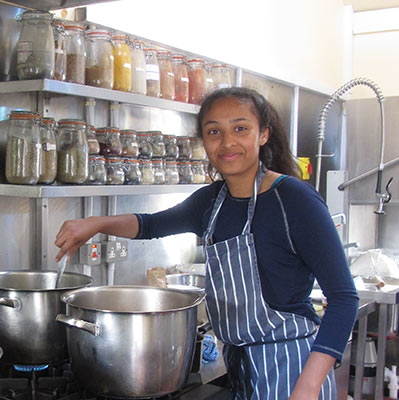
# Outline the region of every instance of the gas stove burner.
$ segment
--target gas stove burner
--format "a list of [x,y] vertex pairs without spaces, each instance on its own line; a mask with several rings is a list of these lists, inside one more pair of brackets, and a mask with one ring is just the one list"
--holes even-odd
[[49,366],[48,364],[46,365],[14,365],[13,367],[16,371],[23,372],[35,372],[42,371],[46,370]]

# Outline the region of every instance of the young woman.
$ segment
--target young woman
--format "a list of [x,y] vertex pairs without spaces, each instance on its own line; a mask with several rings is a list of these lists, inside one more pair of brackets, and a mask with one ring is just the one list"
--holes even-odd
[[[154,214],[137,214],[108,217],[95,217],[65,222],[56,238],[56,244],[60,249],[57,261],[67,252],[71,254],[97,232],[130,238],[147,239],[192,231],[203,238],[206,257],[206,299],[209,318],[216,336],[225,343],[224,356],[236,399],[298,400],[336,399],[336,391],[333,370],[334,363],[341,358],[356,317],[358,298],[339,237],[325,204],[317,192],[309,185],[298,180],[286,133],[274,108],[257,92],[242,88],[230,88],[213,92],[204,102],[198,116],[198,129],[212,167],[224,178],[196,191],[182,203],[170,209]],[[328,304],[322,323],[317,316],[309,299],[315,277],[327,298]]]

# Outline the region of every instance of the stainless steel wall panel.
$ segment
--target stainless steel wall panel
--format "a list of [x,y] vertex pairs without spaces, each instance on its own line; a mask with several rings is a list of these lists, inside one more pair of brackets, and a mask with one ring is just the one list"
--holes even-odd
[[[57,121],[61,119],[67,118],[71,118],[85,120],[84,105],[85,99],[81,97],[66,96],[50,94],[45,94],[48,99],[48,115],[52,117]],[[41,113],[38,109],[39,114],[45,114]]]
[[150,108],[145,106],[138,106],[125,103],[121,103],[119,110],[119,117],[120,123],[119,125],[120,129],[134,129],[138,131],[142,131],[149,130],[150,122]]
[[[378,247],[395,250],[397,255],[399,256],[399,199],[397,197],[395,201],[396,202],[385,205],[386,215],[378,217]],[[396,175],[397,179],[399,179],[399,175]]]

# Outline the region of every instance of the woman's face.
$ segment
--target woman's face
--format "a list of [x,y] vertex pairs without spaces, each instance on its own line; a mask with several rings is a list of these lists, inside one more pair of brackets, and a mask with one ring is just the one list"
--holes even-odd
[[230,177],[253,177],[257,170],[259,161],[259,150],[261,145],[265,144],[268,138],[268,130],[260,132],[258,117],[251,111],[251,103],[241,102],[232,97],[217,99],[205,114],[202,123],[202,129],[204,146],[211,164],[227,179]]

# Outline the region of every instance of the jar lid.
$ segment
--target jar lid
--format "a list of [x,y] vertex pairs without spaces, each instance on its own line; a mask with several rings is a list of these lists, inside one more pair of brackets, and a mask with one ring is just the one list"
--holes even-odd
[[95,129],[96,133],[105,133],[109,131],[109,128],[107,127],[100,127],[102,128],[97,128]]
[[163,135],[161,131],[148,131],[148,135],[149,134],[152,136],[156,136],[160,135],[164,136]]
[[201,59],[191,59],[187,61],[189,62],[187,63],[199,63],[203,64],[205,62]]
[[173,54],[172,57],[174,60],[185,60],[186,57],[184,55],[178,54]]
[[155,48],[147,47],[143,49],[145,50],[143,51],[148,52],[152,52],[156,53],[157,51]]
[[84,26],[77,24],[70,24],[66,23],[64,24],[65,30],[69,31],[67,30],[75,30],[82,31],[84,30]]
[[213,67],[211,68],[216,69],[228,69],[229,67],[225,64],[215,64],[211,66]]
[[138,133],[135,130],[131,129],[127,129],[125,130],[121,130],[120,133],[122,135],[135,135]]
[[152,166],[152,160],[142,160],[142,163],[147,164],[151,164]]
[[155,164],[162,164],[162,161],[164,160],[160,159],[152,159],[152,163]]
[[61,119],[63,120],[59,120],[58,123],[60,125],[80,125],[84,126],[88,125],[84,121],[76,119]]
[[108,128],[110,132],[115,133],[120,133],[120,132],[119,128],[115,127],[112,127]]
[[113,34],[112,37],[113,40],[122,40],[126,41],[127,39],[127,35],[125,34]]
[[41,117],[41,123],[46,124],[55,124],[55,119],[50,117]]
[[143,137],[151,135],[149,134],[151,133],[144,131],[139,131],[141,132],[137,132],[137,136]]
[[176,165],[179,163],[176,161],[172,161],[169,160],[165,161],[165,164],[168,165]]
[[35,119],[40,117],[37,113],[29,111],[21,110],[12,110],[9,117],[12,119]]
[[110,162],[121,162],[121,158],[117,157],[107,157],[105,160],[105,161]]
[[167,50],[157,50],[157,55],[163,57],[170,57],[170,52]]
[[137,159],[132,157],[126,157],[124,161],[130,163],[140,163],[140,160]]
[[23,20],[32,19],[46,19],[50,21],[53,19],[53,14],[50,13],[46,11],[36,10],[27,10],[22,14],[20,18]]
[[93,29],[86,32],[88,36],[88,37],[92,37],[92,38],[104,36],[108,38],[110,37],[110,33],[106,30],[97,29]]

